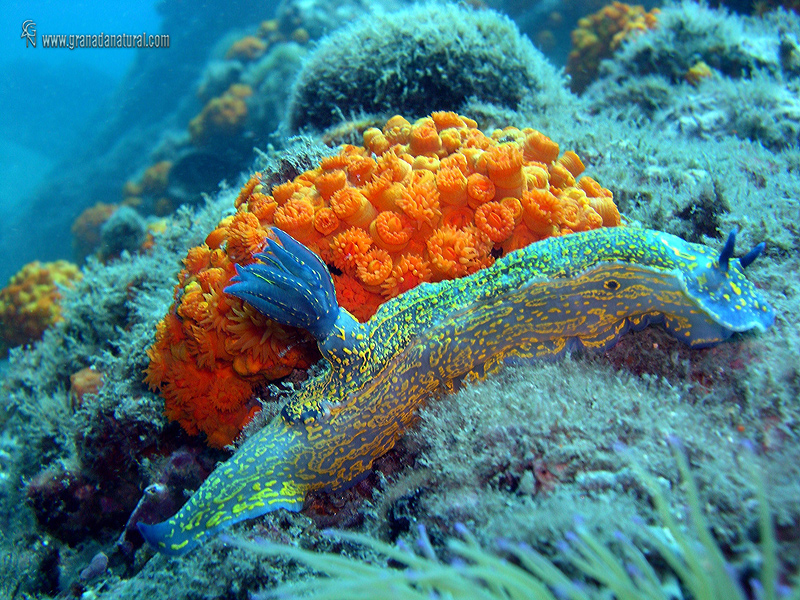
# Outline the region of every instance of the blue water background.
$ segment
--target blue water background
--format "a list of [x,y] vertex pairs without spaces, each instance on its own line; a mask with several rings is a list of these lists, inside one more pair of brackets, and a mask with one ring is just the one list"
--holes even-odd
[[[0,249],[4,256],[13,256],[18,243],[37,244],[36,239],[25,239],[25,220],[31,217],[21,204],[29,200],[34,190],[42,185],[52,166],[85,141],[100,110],[132,64],[137,49],[44,49],[41,43],[42,34],[118,34],[159,33],[160,18],[155,9],[155,1],[136,2],[112,0],[102,2],[7,0],[0,15],[0,133]],[[37,47],[26,47],[25,39],[21,39],[22,23],[30,18],[36,23]],[[21,265],[12,259],[3,261],[0,266],[0,288]],[[59,180],[52,175],[53,203],[59,202]],[[99,198],[91,201],[118,201]],[[47,215],[36,215],[46,220]]]

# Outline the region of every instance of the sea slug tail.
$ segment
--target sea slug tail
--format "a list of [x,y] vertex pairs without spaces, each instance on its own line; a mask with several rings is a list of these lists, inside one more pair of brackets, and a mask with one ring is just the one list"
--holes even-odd
[[230,459],[216,468],[196,492],[175,515],[165,521],[155,524],[137,523],[137,527],[147,543],[160,552],[171,555],[182,555],[210,536],[240,521],[256,517],[282,508],[295,512],[301,510],[309,485],[296,477],[306,453],[309,442],[304,428],[293,428],[279,417],[246,441]]

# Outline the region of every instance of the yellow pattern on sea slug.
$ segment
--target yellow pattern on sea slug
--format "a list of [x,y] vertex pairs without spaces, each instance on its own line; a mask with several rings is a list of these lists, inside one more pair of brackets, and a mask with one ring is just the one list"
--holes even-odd
[[721,253],[662,232],[630,228],[606,228],[537,242],[497,260],[494,265],[462,279],[420,285],[381,306],[369,322],[362,324],[337,304],[331,278],[323,262],[286,233],[273,230],[281,244],[270,240],[258,263],[238,268],[238,276],[226,290],[277,321],[307,329],[316,339],[327,366],[321,374],[308,380],[270,424],[247,440],[230,460],[218,467],[176,515],[162,524],[138,526],[146,540],[164,553],[185,553],[207,536],[234,523],[281,508],[299,511],[308,490],[345,485],[369,469],[374,459],[388,451],[414,420],[417,407],[434,392],[468,375],[483,377],[509,360],[558,356],[568,350],[609,348],[626,330],[660,322],[677,338],[693,346],[708,346],[725,340],[735,332],[768,328],[775,318],[772,310],[742,272],[764,248],[762,243],[740,259],[733,259],[735,233],[731,234]]

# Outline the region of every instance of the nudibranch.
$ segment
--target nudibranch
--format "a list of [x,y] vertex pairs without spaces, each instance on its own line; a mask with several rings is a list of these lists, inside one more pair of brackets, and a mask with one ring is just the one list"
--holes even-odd
[[608,349],[624,332],[660,322],[672,335],[693,347],[715,345],[737,332],[767,329],[774,321],[773,310],[742,272],[764,248],[761,243],[740,259],[734,259],[735,230],[720,252],[659,231],[616,226],[547,239],[505,255],[487,268],[465,278],[419,285],[385,304],[363,325],[338,305],[327,266],[314,254],[278,228],[256,263],[240,268],[226,292],[242,299],[273,320],[308,330],[316,338],[325,363],[321,373],[307,380],[270,424],[249,438],[229,460],[217,468],[174,517],[156,525],[138,524],[146,541],[165,554],[183,554],[204,538],[237,522],[282,508],[299,512],[309,490],[344,486],[366,472],[375,460],[389,450],[412,423],[418,406],[434,392],[466,377],[482,377],[498,369],[506,360],[556,357],[567,351]]

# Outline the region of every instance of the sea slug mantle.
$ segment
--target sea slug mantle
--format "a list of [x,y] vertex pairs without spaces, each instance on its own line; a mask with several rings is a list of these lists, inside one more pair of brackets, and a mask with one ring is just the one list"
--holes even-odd
[[735,231],[720,252],[658,231],[617,226],[551,238],[512,252],[470,277],[419,286],[384,304],[368,322],[361,324],[338,305],[330,276],[321,260],[287,234],[275,229],[259,262],[242,268],[226,292],[245,300],[262,313],[282,323],[305,328],[315,336],[326,364],[322,373],[308,380],[270,424],[248,439],[228,461],[218,467],[175,516],[157,525],[138,524],[146,541],[165,554],[183,554],[204,538],[237,522],[282,508],[299,512],[308,490],[345,485],[369,469],[374,459],[385,453],[414,421],[417,407],[435,391],[467,376],[482,377],[500,368],[508,359],[556,358],[566,351],[607,349],[625,332],[659,322],[675,337],[693,347],[715,345],[737,332],[766,330],[774,321],[774,311],[743,273],[764,248],[761,243],[739,259],[734,258]]

